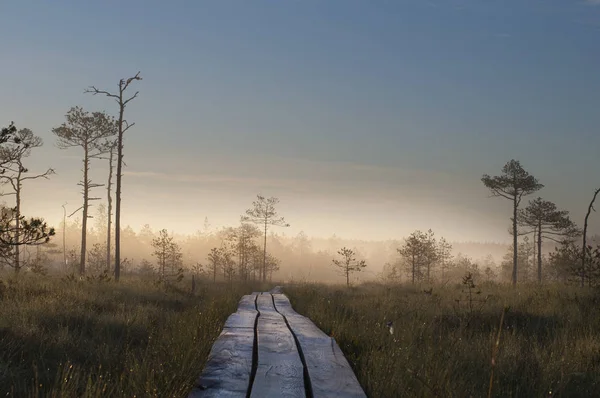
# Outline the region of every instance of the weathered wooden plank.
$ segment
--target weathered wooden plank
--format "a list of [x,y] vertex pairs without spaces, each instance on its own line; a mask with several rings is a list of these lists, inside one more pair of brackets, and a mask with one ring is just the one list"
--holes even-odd
[[256,312],[255,302],[256,296],[259,294],[252,294],[250,295],[245,295],[240,299],[237,310],[238,312],[243,310],[248,311]]
[[273,294],[277,310],[284,315],[297,338],[303,353],[311,383],[314,398],[325,397],[357,397],[365,398],[366,396],[349,364],[334,339],[328,336],[323,332],[307,318],[294,311],[287,297],[283,294]]
[[252,352],[254,337],[254,328],[234,328],[232,329],[224,329],[212,348],[206,365],[197,383],[197,387],[190,393],[189,398],[212,397],[245,397],[248,389],[252,363]]
[[237,397],[242,398],[246,396],[248,390],[252,365],[252,360],[254,337],[254,326],[257,313],[255,306],[255,295],[246,295],[240,300],[237,312],[230,315],[222,332],[212,347],[208,360],[197,383],[197,387],[192,390],[188,397],[193,398],[209,397],[214,398]]
[[229,316],[225,323],[224,328],[253,328],[255,323],[256,315],[256,311],[253,312],[249,311],[239,311]]
[[246,295],[242,297],[239,303],[237,312],[230,315],[225,323],[224,328],[245,327],[254,328],[254,325],[257,313],[255,303],[256,295]]
[[271,295],[267,293],[258,296],[258,309],[260,313],[257,330],[258,348],[258,364],[256,374],[250,396],[254,398],[279,397],[305,397],[303,367],[294,339],[282,316],[275,311]]

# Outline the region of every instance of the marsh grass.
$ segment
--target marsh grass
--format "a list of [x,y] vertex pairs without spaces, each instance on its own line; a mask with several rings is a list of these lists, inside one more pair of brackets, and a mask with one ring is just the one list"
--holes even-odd
[[26,397],[186,397],[201,371],[213,343],[220,332],[227,317],[235,311],[240,297],[262,287],[243,285],[218,285],[198,283],[195,295],[184,282],[170,286],[159,286],[151,281],[125,278],[119,283],[100,281],[79,281],[56,277],[38,277],[23,275],[18,278],[6,274],[0,276],[0,392],[3,396]]
[[[498,352],[496,353],[492,397],[594,397],[600,390],[600,294],[596,291],[553,286],[524,286],[517,288],[483,284],[478,290],[482,305],[471,306],[465,302],[464,286],[434,287],[432,292],[408,286],[390,286],[371,284],[348,289],[316,285],[289,286],[285,289],[296,311],[312,319],[321,329],[335,338],[352,366],[367,395],[371,397],[487,397],[490,380],[492,355],[503,311],[506,307]],[[394,329],[391,335],[386,324],[393,320]]]
[[[323,330],[336,338],[369,397],[486,397],[489,386],[492,355],[503,311],[506,307],[494,371],[493,397],[545,397],[549,396],[594,397],[600,389],[600,293],[576,288],[524,286],[517,289],[493,285],[477,286],[476,301],[467,298],[474,293],[461,285],[433,289],[368,284],[350,289],[320,285],[285,286],[285,291],[297,311],[309,317]],[[4,274],[0,279],[0,395],[19,397],[186,397],[198,377],[214,341],[243,294],[268,290],[273,286],[197,283],[195,295],[190,293],[189,281],[166,286],[148,280],[124,278],[119,284],[108,281],[80,281],[51,276],[41,277],[23,275],[18,278]],[[393,335],[385,324],[393,320]]]

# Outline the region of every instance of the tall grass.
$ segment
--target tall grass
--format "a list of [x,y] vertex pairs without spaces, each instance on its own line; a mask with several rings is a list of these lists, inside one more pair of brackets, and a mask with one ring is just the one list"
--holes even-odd
[[228,315],[235,311],[240,297],[253,291],[252,286],[199,284],[196,293],[192,294],[181,286],[158,286],[150,281],[124,279],[120,283],[108,282],[66,281],[56,277],[36,277],[23,275],[18,278],[2,275],[0,287],[0,394],[4,396],[27,397],[40,396],[61,397],[183,397],[187,395],[200,373],[213,343],[220,332]]
[[[370,284],[350,289],[320,285],[298,285],[284,287],[295,309],[310,318],[327,333],[335,337],[369,397],[486,397],[489,387],[493,356],[496,363],[493,375],[492,395],[498,397],[594,397],[600,389],[600,294],[596,291],[571,288],[526,286],[518,288],[484,285],[471,291],[471,302],[464,286],[434,287],[430,295],[421,288]],[[240,297],[251,292],[268,290],[271,286],[258,286],[199,283],[195,294],[189,293],[189,285],[159,286],[150,281],[126,278],[119,283],[67,281],[56,277],[0,276],[0,395],[19,397],[185,397],[193,386],[226,319],[236,308]],[[502,313],[506,307],[498,352],[493,355]],[[393,320],[393,335],[385,324]]]
[[[323,330],[335,338],[353,367],[362,386],[369,397],[484,397],[488,395],[492,365],[492,355],[503,311],[508,307],[504,317],[493,377],[492,396],[501,397],[596,397],[600,392],[600,295],[597,291],[560,287],[523,286],[519,288],[485,285],[473,292],[471,304],[463,286],[436,288],[429,294],[422,289],[403,286],[366,285],[350,289],[312,285],[297,285],[285,289],[296,311],[309,317]],[[393,335],[385,324],[393,321]]]

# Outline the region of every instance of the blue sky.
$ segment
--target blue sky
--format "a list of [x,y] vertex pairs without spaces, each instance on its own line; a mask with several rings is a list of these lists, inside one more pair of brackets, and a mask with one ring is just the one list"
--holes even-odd
[[[144,80],[135,85],[141,95],[127,108],[127,118],[137,124],[127,135],[122,220],[136,228],[145,223],[187,233],[200,227],[206,215],[214,226],[233,224],[258,192],[281,197],[281,210],[292,225],[288,234],[303,230],[310,234],[373,238],[398,238],[415,229],[431,228],[452,239],[506,240],[510,203],[490,198],[479,180],[482,173],[497,174],[505,162],[515,157],[546,186],[540,195],[571,211],[577,222],[598,183],[600,136],[600,3],[592,1],[538,0],[518,1],[464,0],[326,1],[322,0],[108,1],[97,2],[20,0],[1,2],[0,49],[2,56],[0,125],[13,121],[43,137],[47,145],[31,157],[32,170],[52,166],[58,173],[51,181],[30,183],[24,208],[49,220],[59,220],[65,200],[73,209],[78,207],[79,152],[56,150],[50,128],[61,124],[70,106],[116,113],[116,105],[106,99],[82,94],[87,85],[115,89],[119,79],[141,71]],[[98,182],[104,179],[105,164],[96,165]]]

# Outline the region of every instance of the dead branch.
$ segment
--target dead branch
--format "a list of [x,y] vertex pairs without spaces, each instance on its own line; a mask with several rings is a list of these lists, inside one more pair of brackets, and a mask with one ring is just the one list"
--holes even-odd
[[49,179],[49,176],[57,173],[51,168],[50,167],[47,171],[41,174],[34,176],[30,176],[22,177],[21,180],[29,180],[41,178]]
[[69,217],[73,216],[75,214],[79,211],[83,209],[83,206],[80,207],[72,213],[69,215],[67,216]]
[[139,93],[139,91],[137,91],[133,96],[123,102],[123,106],[125,107],[129,102],[137,97]]
[[123,121],[125,124],[125,128],[123,129],[123,133],[127,131],[129,128],[134,126],[135,124],[135,122],[130,124],[125,120]]

